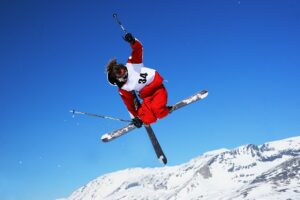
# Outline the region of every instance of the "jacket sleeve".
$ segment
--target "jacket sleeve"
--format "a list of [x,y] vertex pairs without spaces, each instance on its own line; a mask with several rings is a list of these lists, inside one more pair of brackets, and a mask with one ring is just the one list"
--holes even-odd
[[134,44],[130,44],[132,49],[132,51],[131,55],[128,59],[127,63],[138,64],[143,62],[143,47],[140,41],[136,39],[135,40]]
[[122,89],[119,89],[119,93],[130,114],[132,118],[134,118],[138,116],[137,111],[135,107],[134,99],[134,95],[132,93]]

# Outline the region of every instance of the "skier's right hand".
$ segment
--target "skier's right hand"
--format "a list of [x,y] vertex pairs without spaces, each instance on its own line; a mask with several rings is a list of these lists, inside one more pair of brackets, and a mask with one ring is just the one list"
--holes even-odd
[[131,44],[134,44],[135,40],[134,36],[130,33],[126,33],[123,37],[123,39]]
[[132,119],[132,123],[138,128],[141,128],[143,124],[142,120],[140,118],[136,117]]

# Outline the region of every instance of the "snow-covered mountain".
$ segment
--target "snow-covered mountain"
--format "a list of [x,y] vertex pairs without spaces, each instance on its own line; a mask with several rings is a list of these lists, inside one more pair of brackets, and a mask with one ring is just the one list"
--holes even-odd
[[238,147],[232,150],[222,149],[205,153],[199,157],[192,160],[187,163],[177,166],[157,168],[142,168],[128,169],[104,175],[92,181],[75,191],[67,200],[120,200],[118,199],[127,200],[197,200],[236,200],[240,199],[257,200],[300,200],[300,136],[278,141],[271,142],[258,146],[251,144]]

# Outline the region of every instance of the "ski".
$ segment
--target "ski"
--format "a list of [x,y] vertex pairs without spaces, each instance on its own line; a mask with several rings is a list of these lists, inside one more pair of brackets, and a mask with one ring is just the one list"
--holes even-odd
[[[149,125],[144,125],[145,128],[150,140],[154,150],[157,156],[157,157],[163,164],[167,164],[167,159],[157,139],[151,126]],[[136,93],[134,91],[133,93],[134,97],[134,101],[136,108],[137,109],[141,104],[139,99]]]
[[106,134],[102,135],[101,140],[104,142],[108,142],[121,136],[135,129],[136,127],[131,123],[121,128]]
[[[207,90],[203,90],[199,92],[198,92],[193,95],[178,102],[172,106],[171,105],[170,113],[174,112],[174,111],[184,107],[190,104],[205,98],[208,95],[208,91]],[[125,134],[135,129],[136,127],[131,123],[129,123],[129,124],[121,128],[111,132],[104,134],[101,138],[102,141],[104,142],[108,142]]]
[[199,92],[198,92],[191,96],[178,102],[172,106],[171,107],[170,113],[171,112],[172,112],[185,106],[195,102],[199,100],[203,99],[208,96],[208,92],[207,90],[203,90]]
[[164,164],[166,165],[167,163],[167,159],[157,139],[155,135],[153,130],[150,125],[144,125],[145,128],[149,137],[156,154],[158,159]]

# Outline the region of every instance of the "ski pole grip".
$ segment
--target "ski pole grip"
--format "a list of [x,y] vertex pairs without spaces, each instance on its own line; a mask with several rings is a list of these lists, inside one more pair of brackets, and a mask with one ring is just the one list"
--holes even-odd
[[122,24],[119,20],[117,16],[117,13],[113,13],[113,17],[114,17],[121,28],[126,35],[127,32],[125,28],[124,28]]
[[116,20],[118,24],[122,27],[122,25],[118,18],[116,13],[113,13],[113,16]]

